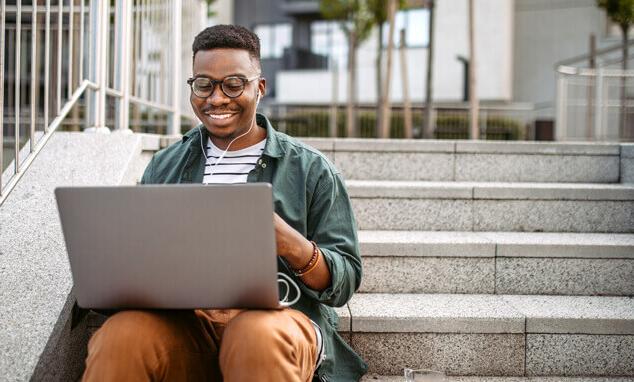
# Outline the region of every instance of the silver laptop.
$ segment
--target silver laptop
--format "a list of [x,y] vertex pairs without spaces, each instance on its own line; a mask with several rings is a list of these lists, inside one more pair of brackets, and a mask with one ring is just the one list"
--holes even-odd
[[124,308],[154,308],[177,309],[210,308],[278,308],[277,260],[273,221],[273,207],[271,185],[261,183],[252,184],[208,186],[198,185],[164,185],[117,187],[92,187],[56,188],[55,193],[73,277],[78,305],[85,308],[105,309]]

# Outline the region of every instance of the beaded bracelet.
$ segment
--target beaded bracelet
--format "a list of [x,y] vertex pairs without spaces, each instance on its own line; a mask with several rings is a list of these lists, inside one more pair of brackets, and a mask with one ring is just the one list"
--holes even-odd
[[315,269],[319,259],[319,250],[315,242],[311,240],[311,243],[313,247],[313,252],[311,258],[307,264],[307,265],[300,269],[299,270],[293,269],[295,275],[298,276],[303,276],[305,275],[314,269]]

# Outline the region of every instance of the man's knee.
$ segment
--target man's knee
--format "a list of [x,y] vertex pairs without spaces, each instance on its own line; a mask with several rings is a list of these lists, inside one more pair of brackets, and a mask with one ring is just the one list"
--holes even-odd
[[314,329],[308,318],[298,311],[284,310],[286,311],[246,311],[239,314],[229,322],[225,331],[220,348],[220,367],[226,380],[246,380],[247,373],[253,373],[263,380],[293,380],[304,381],[309,380],[312,375],[316,359],[315,338]]
[[[269,311],[259,310],[251,310],[242,312],[228,323],[223,339],[223,346],[228,343],[236,342],[245,346],[253,350],[260,349],[270,349],[270,345],[277,343],[300,346],[310,342],[312,334],[307,332],[305,326],[299,325],[295,316],[287,311],[281,311],[273,310]],[[298,311],[296,315],[302,315]],[[308,322],[308,318],[303,318]],[[313,330],[311,326],[309,330]]]
[[250,310],[239,314],[228,323],[225,333],[225,337],[238,335],[239,336],[244,336],[265,337],[271,335],[280,330],[284,330],[284,326],[286,325],[286,321],[283,316],[279,315],[276,311]]
[[96,347],[103,348],[121,349],[127,351],[149,349],[159,347],[166,349],[178,347],[183,340],[191,338],[187,332],[191,330],[188,326],[197,324],[195,316],[192,312],[164,312],[133,310],[125,310],[117,313],[110,317],[91,339],[89,346],[89,352]]

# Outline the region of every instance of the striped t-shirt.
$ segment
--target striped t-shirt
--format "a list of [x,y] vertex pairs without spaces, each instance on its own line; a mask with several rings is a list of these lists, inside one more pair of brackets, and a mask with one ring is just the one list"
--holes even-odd
[[240,150],[232,151],[228,151],[219,163],[216,164],[224,151],[215,146],[209,138],[206,149],[207,159],[205,169],[205,173],[203,181],[204,184],[227,184],[246,183],[248,173],[255,168],[258,160],[262,155],[266,141],[266,138],[254,145]]

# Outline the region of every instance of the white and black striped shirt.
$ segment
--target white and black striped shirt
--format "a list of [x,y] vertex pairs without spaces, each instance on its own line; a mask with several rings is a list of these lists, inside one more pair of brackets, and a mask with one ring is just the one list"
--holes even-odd
[[205,168],[205,173],[203,181],[204,184],[227,184],[246,183],[248,173],[255,168],[258,160],[262,155],[266,141],[265,139],[254,145],[240,150],[232,151],[228,151],[219,163],[217,163],[219,159],[224,151],[215,146],[209,138],[206,149],[207,151],[207,160]]

